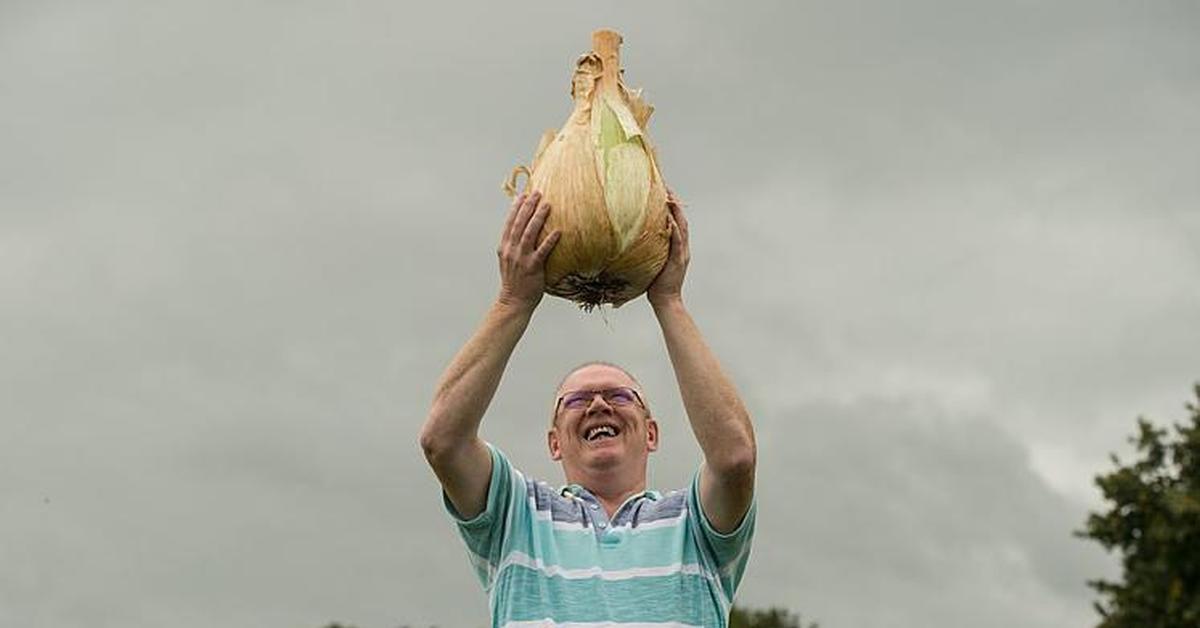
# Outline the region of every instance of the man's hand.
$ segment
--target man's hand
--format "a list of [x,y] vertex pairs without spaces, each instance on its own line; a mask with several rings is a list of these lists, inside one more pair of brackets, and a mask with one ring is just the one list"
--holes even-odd
[[683,283],[690,257],[688,230],[688,224],[683,212],[681,203],[674,193],[668,190],[667,204],[671,231],[671,239],[669,256],[663,268],[647,290],[647,298],[652,305],[656,306],[680,299]]
[[508,214],[497,251],[501,278],[500,303],[530,310],[535,309],[545,292],[545,262],[561,235],[559,231],[553,231],[539,246],[538,242],[550,208],[549,204],[539,204],[542,194],[536,191],[529,195],[523,193],[516,198]]

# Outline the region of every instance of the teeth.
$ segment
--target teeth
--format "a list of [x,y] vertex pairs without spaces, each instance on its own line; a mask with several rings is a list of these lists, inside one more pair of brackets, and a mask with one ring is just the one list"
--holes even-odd
[[607,425],[601,425],[589,429],[585,437],[586,440],[590,441],[596,438],[600,434],[604,434],[611,437],[616,437],[616,432],[614,427]]

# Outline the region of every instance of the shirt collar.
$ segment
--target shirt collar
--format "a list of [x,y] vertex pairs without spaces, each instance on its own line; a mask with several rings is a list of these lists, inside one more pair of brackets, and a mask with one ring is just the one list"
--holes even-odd
[[[559,494],[563,496],[571,496],[591,502],[599,503],[599,500],[587,489],[581,485],[572,483],[565,485],[559,489]],[[651,490],[647,490],[639,493],[635,493],[629,496],[625,501],[627,502],[642,498],[646,498],[655,501],[659,500],[662,496],[659,491]]]

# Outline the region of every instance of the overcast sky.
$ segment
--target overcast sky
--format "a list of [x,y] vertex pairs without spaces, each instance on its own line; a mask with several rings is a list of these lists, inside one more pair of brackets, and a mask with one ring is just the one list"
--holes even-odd
[[[626,79],[658,108],[650,128],[667,182],[688,202],[693,258],[684,297],[743,394],[760,435],[758,537],[739,600],[750,606],[785,605],[832,628],[1069,627],[1095,624],[1085,580],[1114,573],[1112,558],[1070,534],[1101,501],[1090,481],[1133,430],[1136,416],[1179,422],[1200,370],[1200,7],[1194,2],[646,2],[304,2],[3,0],[0,12],[0,625],[32,627],[316,628],[334,619],[368,628],[486,626],[486,605],[415,442],[437,379],[497,292],[495,248],[507,204],[498,185],[516,163],[527,163],[542,131],[566,120],[571,69],[599,26],[623,32]],[[546,455],[542,430],[555,383],[570,366],[594,357],[626,364],[645,384],[664,429],[650,482],[663,489],[684,486],[699,463],[657,327],[644,299],[601,315],[547,297],[513,359],[483,429],[525,471],[556,484],[562,476]]]

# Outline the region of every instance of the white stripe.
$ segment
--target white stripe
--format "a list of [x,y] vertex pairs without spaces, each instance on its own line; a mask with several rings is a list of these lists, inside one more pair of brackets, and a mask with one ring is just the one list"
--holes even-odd
[[582,579],[597,578],[610,581],[630,579],[640,577],[659,577],[681,573],[691,575],[704,575],[699,564],[675,564],[653,567],[639,567],[620,570],[605,570],[598,566],[575,569],[567,569],[554,565],[547,565],[540,559],[536,559],[520,552],[512,552],[501,564],[499,571],[510,565],[517,565],[537,570],[549,577],[557,576],[567,579]]
[[659,519],[647,522],[639,522],[636,527],[628,526],[620,526],[612,530],[620,530],[627,530],[632,533],[664,527],[678,526],[687,516],[687,511],[685,510],[678,515],[674,517]]
[[[593,529],[589,526],[585,527],[583,522],[568,522],[552,520],[551,510],[534,509],[536,520],[550,522],[553,529],[557,530],[575,532],[586,532],[591,533]],[[535,508],[533,501],[529,499],[531,509]]]
[[703,628],[699,626],[675,622],[556,622],[547,618],[542,620],[522,621],[507,622],[502,628]]

